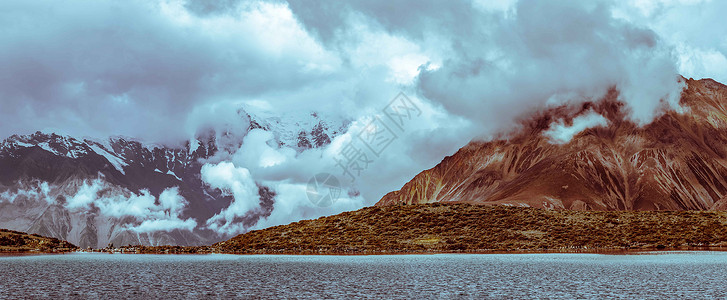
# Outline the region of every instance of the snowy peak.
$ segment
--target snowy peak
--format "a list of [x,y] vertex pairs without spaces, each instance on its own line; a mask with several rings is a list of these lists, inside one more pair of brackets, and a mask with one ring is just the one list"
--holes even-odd
[[20,149],[36,147],[49,152],[56,156],[65,157],[75,159],[86,157],[92,153],[102,156],[117,170],[123,174],[128,166],[151,167],[157,168],[166,173],[174,173],[186,167],[193,161],[211,156],[217,150],[214,146],[214,140],[197,144],[193,152],[188,145],[185,147],[169,147],[157,144],[146,143],[127,137],[115,136],[104,140],[88,138],[78,139],[53,133],[44,133],[40,132],[28,135],[13,135],[0,143],[0,157],[15,157]]
[[284,115],[274,115],[270,112],[249,110],[246,115],[250,118],[250,123],[249,130],[258,129],[262,129],[273,133],[278,145],[292,148],[300,152],[308,149],[324,147],[330,143],[332,139],[346,131],[351,122],[334,116],[325,116],[317,112],[303,113],[291,113]]
[[[218,150],[241,145],[226,145],[227,141],[221,141],[214,132],[202,133],[182,147],[169,147],[162,145],[143,142],[130,137],[114,136],[107,139],[95,139],[91,138],[77,139],[73,137],[38,131],[29,135],[13,135],[0,143],[0,157],[13,155],[18,150],[24,148],[38,147],[55,155],[75,159],[94,153],[104,157],[118,170],[123,173],[125,166],[153,164],[164,172],[187,165],[192,161],[213,156]],[[249,118],[250,124],[246,131],[261,129],[272,133],[278,145],[292,148],[299,152],[309,149],[325,147],[332,139],[346,131],[351,122],[332,116],[324,116],[316,112],[277,115],[270,112],[241,110],[241,116]],[[225,133],[221,136],[226,136],[233,133]]]
[[92,151],[85,143],[71,137],[58,135],[54,133],[46,134],[39,131],[30,135],[14,135],[8,138],[0,144],[0,156],[7,155],[20,148],[39,147],[56,155],[74,158],[80,157],[85,155]]

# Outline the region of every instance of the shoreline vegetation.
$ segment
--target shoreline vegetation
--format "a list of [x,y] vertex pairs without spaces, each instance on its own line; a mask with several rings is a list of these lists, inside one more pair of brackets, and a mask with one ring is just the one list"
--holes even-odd
[[60,253],[76,251],[78,247],[70,243],[54,238],[45,237],[35,234],[29,234],[22,232],[4,229],[0,229],[0,253]]
[[[47,252],[69,252],[73,251],[160,254],[204,254],[209,253],[258,254],[344,255],[471,253],[476,254],[515,253],[596,253],[625,254],[649,251],[694,250],[727,251],[727,212],[721,211],[580,211],[550,210],[520,207],[433,203],[429,204],[370,207],[351,212],[252,231],[210,246],[127,246],[103,249],[59,251],[60,246],[41,248],[53,250]],[[25,235],[32,237],[53,240],[35,235]],[[45,252],[40,248],[34,248],[35,252]],[[7,251],[0,245],[0,252]]]

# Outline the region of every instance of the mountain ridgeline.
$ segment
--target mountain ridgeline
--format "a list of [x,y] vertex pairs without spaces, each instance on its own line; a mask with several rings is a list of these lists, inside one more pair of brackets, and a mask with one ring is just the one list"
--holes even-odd
[[[710,79],[697,80],[683,79],[687,85],[679,101],[683,112],[668,111],[647,125],[639,126],[628,120],[626,108],[618,99],[618,92],[614,90],[601,100],[576,107],[563,106],[539,113],[524,122],[521,130],[505,138],[487,142],[473,141],[431,169],[421,172],[399,190],[386,194],[376,206],[441,202],[450,202],[576,210],[696,210],[727,209],[727,87]],[[555,143],[544,134],[554,122],[561,120],[571,125],[575,117],[594,111],[608,120],[608,125],[590,128],[579,133],[566,143]]]

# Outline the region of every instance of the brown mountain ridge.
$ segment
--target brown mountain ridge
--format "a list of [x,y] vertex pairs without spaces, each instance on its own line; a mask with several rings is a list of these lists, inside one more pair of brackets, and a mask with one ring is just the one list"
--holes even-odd
[[[450,202],[577,210],[702,210],[727,209],[727,87],[711,79],[682,79],[686,85],[679,102],[683,112],[668,111],[647,125],[639,126],[628,120],[624,104],[618,101],[618,92],[614,89],[600,101],[588,103],[578,107],[561,107],[550,109],[530,118],[519,132],[508,137],[487,142],[473,141],[431,169],[421,172],[399,190],[386,194],[376,205],[414,204],[438,202]],[[608,125],[584,130],[564,144],[553,143],[544,133],[554,121],[564,119],[566,124],[573,123],[573,118],[594,111],[608,120]]]

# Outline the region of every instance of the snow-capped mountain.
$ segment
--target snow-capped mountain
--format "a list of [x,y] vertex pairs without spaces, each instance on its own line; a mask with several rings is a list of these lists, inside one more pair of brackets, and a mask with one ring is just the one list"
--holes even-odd
[[261,110],[248,109],[249,113],[247,115],[250,120],[250,128],[260,128],[272,132],[280,146],[286,146],[296,149],[298,152],[313,148],[319,148],[324,146],[330,144],[332,138],[346,131],[351,122],[329,115],[322,116],[320,113],[315,112],[294,114],[290,114],[283,116],[279,116],[272,113]]
[[[192,245],[207,244],[228,238],[205,228],[205,221],[231,204],[233,199],[230,193],[209,187],[202,181],[200,172],[203,165],[219,151],[230,151],[217,140],[220,135],[213,132],[202,135],[180,147],[175,147],[146,143],[127,137],[113,137],[106,139],[78,138],[50,133],[37,132],[29,135],[14,135],[0,142],[0,227],[64,239],[82,247],[104,247],[111,243],[118,245],[134,244],[155,245]],[[346,129],[347,123],[323,121],[314,113],[303,116],[281,117],[243,113],[250,121],[250,128],[241,128],[237,134],[245,134],[250,130],[258,128],[271,132],[279,146],[295,148],[298,152],[330,144],[331,139]],[[273,209],[275,192],[259,183],[260,209],[237,221],[252,226],[261,218],[267,217]]]

